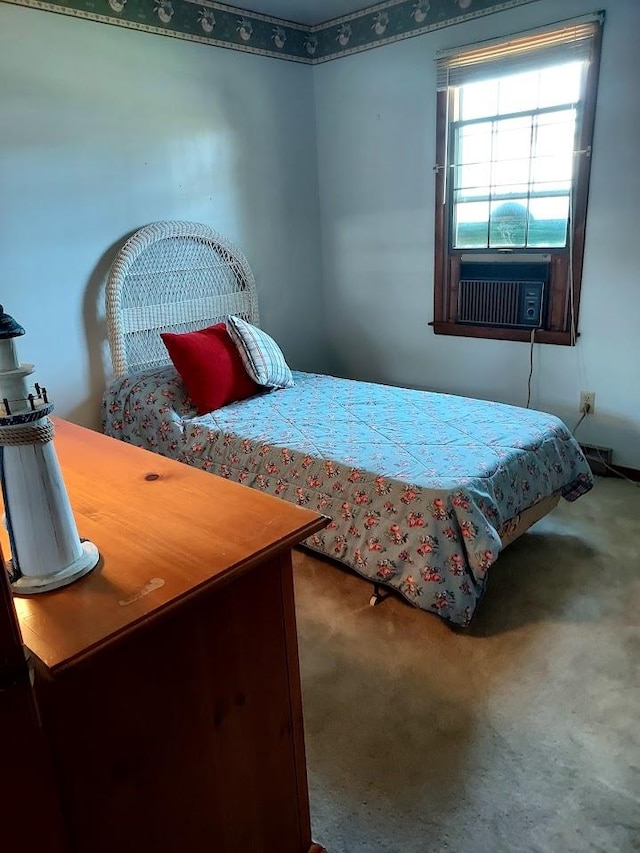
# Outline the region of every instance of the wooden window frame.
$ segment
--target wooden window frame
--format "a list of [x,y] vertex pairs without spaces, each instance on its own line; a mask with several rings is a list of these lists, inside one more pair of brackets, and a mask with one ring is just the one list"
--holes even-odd
[[574,346],[579,336],[578,326],[593,138],[602,35],[600,26],[594,38],[592,59],[587,70],[577,146],[576,165],[573,178],[572,193],[573,218],[569,223],[569,236],[567,248],[517,249],[517,254],[543,254],[551,256],[547,314],[544,327],[534,329],[471,325],[456,322],[460,260],[462,255],[483,254],[484,250],[450,249],[451,202],[446,193],[445,172],[448,168],[449,116],[453,115],[454,89],[437,92],[436,117],[436,157],[435,210],[434,320],[431,324],[435,334],[530,342],[533,330],[535,343]]

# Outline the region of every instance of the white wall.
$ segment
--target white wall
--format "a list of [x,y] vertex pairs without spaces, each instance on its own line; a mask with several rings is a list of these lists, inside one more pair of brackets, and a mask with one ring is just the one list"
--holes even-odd
[[[433,315],[433,228],[435,141],[435,51],[509,33],[595,10],[592,0],[541,1],[322,65],[315,69],[316,110],[325,292],[333,356],[332,369],[346,375],[526,404],[529,350],[528,344],[436,336],[427,325]],[[583,440],[613,447],[616,463],[640,468],[640,252],[637,239],[640,219],[640,170],[637,164],[640,135],[640,48],[640,2],[636,0],[607,0],[605,28],[595,134],[580,326],[582,336],[577,347],[536,346],[532,405],[561,415],[572,428],[576,424],[580,389],[596,391],[596,414],[584,421],[578,434]]]
[[322,313],[318,203],[312,69],[281,61],[146,34],[0,3],[0,302],[28,331],[18,344],[22,360],[36,362],[36,378],[50,390],[58,414],[97,427],[104,381],[102,350],[105,336],[101,284],[116,244],[135,228],[160,219],[183,219],[209,223],[239,245],[247,256],[256,276],[263,326],[278,339],[293,367],[322,370],[326,337]]
[[[178,218],[207,222],[243,247],[256,274],[263,325],[278,338],[293,366],[524,404],[529,354],[526,344],[435,336],[427,325],[432,315],[434,119],[434,57],[436,50],[553,21],[560,17],[554,0],[543,1],[312,68],[141,33],[0,3],[0,301],[28,330],[19,347],[23,359],[36,362],[37,378],[48,387],[61,415],[97,427],[104,376],[102,281],[116,245],[132,230],[157,219]],[[575,424],[579,389],[595,390],[597,413],[580,426],[583,440],[613,446],[617,463],[640,468],[640,285],[636,232],[640,214],[640,170],[636,167],[640,122],[637,82],[640,78],[640,4],[634,0],[608,0],[594,150],[579,342],[576,348],[536,346],[533,403]],[[588,0],[563,0],[562,18],[593,10]],[[320,205],[316,171],[316,122]]]

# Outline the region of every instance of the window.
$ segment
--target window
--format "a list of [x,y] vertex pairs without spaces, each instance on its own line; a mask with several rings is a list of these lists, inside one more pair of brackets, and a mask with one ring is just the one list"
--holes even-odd
[[435,269],[434,286],[434,329],[435,333],[520,340],[535,340],[542,343],[573,344],[576,340],[602,20],[600,15],[509,39],[442,53],[438,59]]

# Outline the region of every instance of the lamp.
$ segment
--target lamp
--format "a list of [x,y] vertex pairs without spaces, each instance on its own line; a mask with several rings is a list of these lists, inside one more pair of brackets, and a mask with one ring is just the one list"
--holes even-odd
[[19,364],[14,340],[26,331],[0,307],[0,476],[11,555],[7,568],[14,593],[29,595],[62,587],[87,574],[99,561],[99,551],[93,543],[80,540],[53,444],[54,427],[48,416],[53,409],[45,388],[35,383],[32,393],[25,378],[34,372],[33,364]]

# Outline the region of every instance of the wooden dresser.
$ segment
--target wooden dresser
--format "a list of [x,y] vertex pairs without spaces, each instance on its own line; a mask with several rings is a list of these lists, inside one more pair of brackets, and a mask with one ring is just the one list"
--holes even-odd
[[29,598],[14,599],[24,642],[34,658],[34,696],[51,754],[65,824],[73,853],[201,853],[308,853],[311,840],[290,548],[326,524],[327,519],[313,512],[57,419],[55,444],[80,534],[97,544],[102,558],[96,570],[67,588]]

